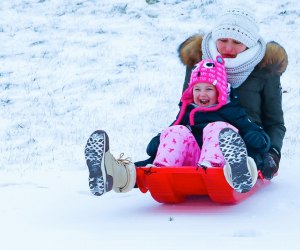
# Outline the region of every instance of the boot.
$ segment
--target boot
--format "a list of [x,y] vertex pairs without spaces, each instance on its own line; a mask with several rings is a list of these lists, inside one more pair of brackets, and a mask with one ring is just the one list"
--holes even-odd
[[107,192],[113,190],[118,193],[123,192],[127,192],[131,190],[134,186],[136,181],[136,172],[134,164],[127,158],[122,160],[123,154],[121,154],[120,159],[115,159],[109,150],[109,140],[108,136],[105,131],[97,130],[90,136],[87,142],[85,149],[85,156],[87,164],[89,171],[89,186],[92,193],[97,196],[100,196]]
[[220,148],[225,160],[224,173],[226,179],[230,186],[238,192],[242,193],[246,193],[253,187],[256,182],[257,178],[257,169],[255,163],[253,159],[247,156],[247,151],[246,146],[243,140],[240,135],[233,130],[229,128],[225,128],[220,131],[219,140]]
[[[247,159],[247,167],[249,170],[250,175],[252,180],[252,185],[251,183],[252,188],[254,186],[256,182],[258,177],[258,173],[257,168],[255,162],[252,158],[248,156]],[[226,160],[223,170],[225,178],[229,185],[233,188],[235,188],[234,187],[232,179],[232,175],[231,168],[227,161]]]

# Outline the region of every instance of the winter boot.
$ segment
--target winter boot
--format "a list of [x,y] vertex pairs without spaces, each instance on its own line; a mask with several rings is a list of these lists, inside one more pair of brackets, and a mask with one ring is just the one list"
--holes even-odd
[[102,195],[107,192],[111,191],[112,189],[117,192],[127,192],[131,190],[134,186],[136,181],[136,172],[134,164],[128,159],[121,159],[123,155],[122,153],[119,159],[115,159],[109,150],[109,140],[108,136],[105,131],[97,130],[90,136],[87,142],[85,149],[85,156],[87,164],[89,171],[89,185],[90,189],[93,194],[98,196]]
[[219,142],[221,151],[225,159],[224,174],[226,179],[230,186],[238,192],[242,193],[246,193],[253,187],[256,182],[257,178],[257,170],[256,165],[253,159],[247,156],[247,151],[246,146],[243,140],[240,135],[233,130],[229,128],[225,128],[220,131],[219,137]]
[[[258,173],[257,168],[255,162],[252,158],[248,156],[247,159],[247,164],[250,174],[252,178],[252,186],[254,186],[256,182],[258,177]],[[232,179],[232,175],[231,168],[228,162],[226,160],[226,163],[223,169],[225,178],[229,185],[233,188],[234,188]]]

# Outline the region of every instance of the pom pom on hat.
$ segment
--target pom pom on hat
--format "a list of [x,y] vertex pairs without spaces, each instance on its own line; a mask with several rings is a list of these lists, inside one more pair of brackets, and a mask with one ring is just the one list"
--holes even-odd
[[256,45],[260,37],[259,32],[259,27],[253,12],[249,10],[245,9],[241,7],[233,7],[227,9],[221,13],[217,20],[217,24],[212,31],[212,40],[216,41],[221,38],[230,38],[238,41],[250,48]]

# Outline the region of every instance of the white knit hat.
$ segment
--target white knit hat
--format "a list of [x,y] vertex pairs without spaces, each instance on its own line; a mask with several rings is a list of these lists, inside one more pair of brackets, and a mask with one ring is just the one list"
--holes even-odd
[[250,10],[247,10],[241,7],[233,7],[227,9],[223,12],[221,14],[218,18],[216,27],[212,31],[212,40],[216,41],[221,38],[229,38],[237,40],[245,45],[250,48],[256,45],[260,37],[259,32],[259,27],[254,15]]

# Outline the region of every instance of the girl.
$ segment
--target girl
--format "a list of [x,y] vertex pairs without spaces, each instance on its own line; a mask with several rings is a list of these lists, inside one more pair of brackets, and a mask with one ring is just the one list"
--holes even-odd
[[210,167],[224,167],[224,174],[229,184],[238,192],[246,192],[250,190],[255,183],[257,178],[257,170],[255,164],[252,159],[247,156],[247,149],[242,137],[244,137],[247,147],[259,153],[264,153],[268,151],[270,146],[270,140],[268,136],[261,128],[249,120],[244,110],[238,104],[237,96],[232,95],[233,99],[229,100],[229,92],[230,88],[227,82],[227,77],[222,57],[218,56],[215,61],[208,59],[204,60],[197,64],[192,72],[188,88],[184,92],[181,99],[182,106],[175,122],[168,128],[163,131],[160,136],[160,142],[156,156],[153,162],[154,166],[193,166],[197,165],[205,168]]

